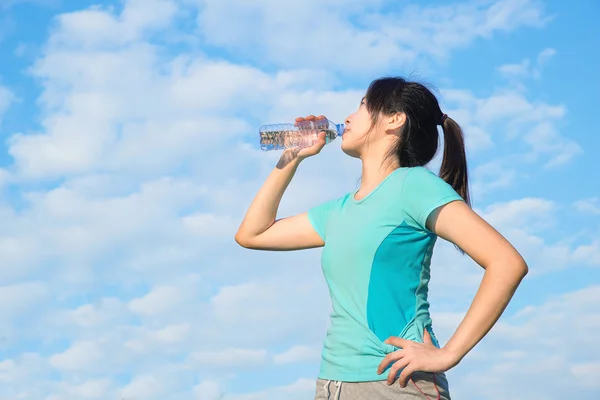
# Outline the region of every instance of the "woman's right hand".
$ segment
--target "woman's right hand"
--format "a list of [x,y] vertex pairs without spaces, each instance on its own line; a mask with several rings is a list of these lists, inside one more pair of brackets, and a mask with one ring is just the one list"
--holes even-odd
[[[318,154],[326,144],[326,135],[324,131],[319,132],[317,140],[312,146],[294,149],[297,151],[297,156],[300,160]],[[317,129],[319,129],[319,120],[327,121],[326,117],[322,115],[317,117],[313,115],[310,115],[306,117],[298,117],[295,121],[295,125],[299,126],[303,123],[312,122]]]

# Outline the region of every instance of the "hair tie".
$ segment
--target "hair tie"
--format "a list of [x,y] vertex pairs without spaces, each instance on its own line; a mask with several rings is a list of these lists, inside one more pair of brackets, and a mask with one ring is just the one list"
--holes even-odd
[[448,117],[448,115],[447,114],[443,114],[440,120],[439,125],[443,125],[445,121]]

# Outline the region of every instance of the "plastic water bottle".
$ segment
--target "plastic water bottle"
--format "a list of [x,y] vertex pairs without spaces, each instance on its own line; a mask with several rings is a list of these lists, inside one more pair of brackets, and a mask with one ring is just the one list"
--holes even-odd
[[261,149],[265,151],[278,150],[284,150],[288,148],[299,147],[310,147],[317,141],[319,132],[325,131],[326,135],[326,144],[331,142],[343,134],[345,128],[345,124],[336,124],[326,119],[318,119],[316,120],[305,120],[300,122],[294,123],[276,124],[264,125],[259,129]]

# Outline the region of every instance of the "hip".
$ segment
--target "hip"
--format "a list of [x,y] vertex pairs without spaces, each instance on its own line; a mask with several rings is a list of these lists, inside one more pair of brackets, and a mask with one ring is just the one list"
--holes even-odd
[[405,388],[400,387],[399,382],[395,381],[390,387],[385,380],[378,381],[356,382],[331,381],[322,379],[317,379],[316,388],[315,400],[360,400],[364,399],[381,400],[450,400],[448,384],[445,374],[441,373],[414,372],[412,376]]

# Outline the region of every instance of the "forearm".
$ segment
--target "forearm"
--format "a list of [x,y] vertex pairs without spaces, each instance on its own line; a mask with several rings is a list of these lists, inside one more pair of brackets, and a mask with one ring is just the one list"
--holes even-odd
[[277,166],[271,173],[253,200],[244,218],[236,235],[236,239],[242,240],[246,238],[251,238],[259,235],[267,230],[275,221],[279,205],[284,193],[292,179],[301,160],[290,152],[285,152],[277,165]]
[[444,347],[451,355],[457,364],[491,329],[503,313],[521,281],[527,272],[527,266],[522,262],[501,263],[487,267],[480,286],[468,311],[455,333]]

